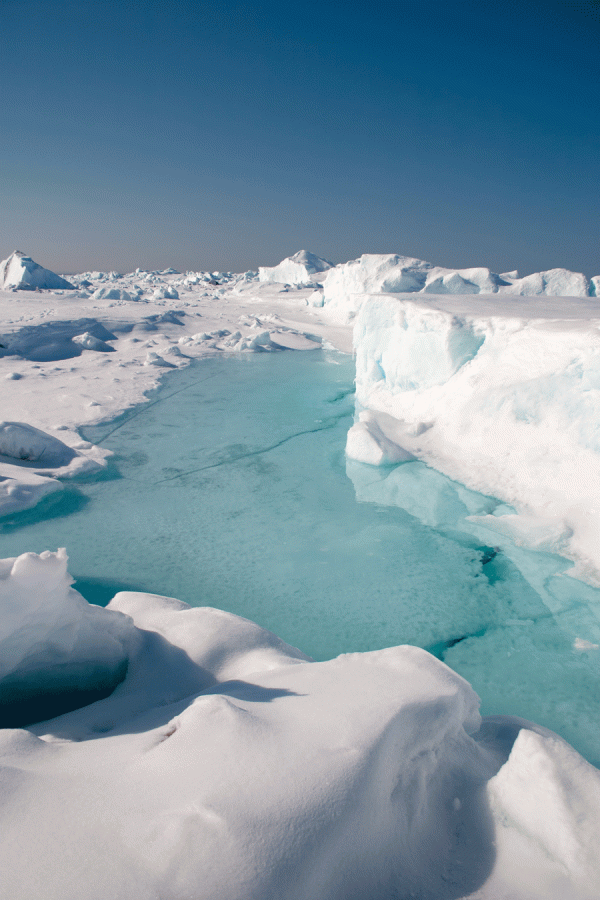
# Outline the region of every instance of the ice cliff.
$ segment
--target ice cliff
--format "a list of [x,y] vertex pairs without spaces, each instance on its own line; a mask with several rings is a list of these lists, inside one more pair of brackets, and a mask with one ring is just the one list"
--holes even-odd
[[354,331],[356,355],[357,421],[348,434],[347,454],[352,458],[375,464],[390,464],[414,455],[470,488],[503,500],[510,508],[503,515],[479,517],[479,522],[493,534],[508,533],[519,544],[567,556],[576,564],[571,573],[600,584],[600,512],[597,499],[600,493],[600,309],[594,300],[476,296],[440,297],[362,294]]

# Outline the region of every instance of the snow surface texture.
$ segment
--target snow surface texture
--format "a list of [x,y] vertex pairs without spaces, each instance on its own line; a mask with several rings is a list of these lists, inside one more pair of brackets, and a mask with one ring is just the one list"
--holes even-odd
[[507,534],[518,544],[567,556],[576,563],[573,574],[600,585],[600,430],[600,310],[584,301],[537,300],[502,302],[463,297],[440,301],[386,295],[370,297],[363,305],[355,326],[358,420],[348,435],[347,455],[376,465],[400,461],[402,453],[417,456],[470,488],[499,498],[515,509],[477,518],[478,524],[496,534]]
[[[191,358],[225,352],[278,352],[284,350],[311,350],[321,348],[324,336],[349,351],[352,345],[348,331],[316,322],[306,303],[314,288],[288,290],[277,284],[259,285],[256,274],[151,272],[137,271],[129,275],[95,272],[72,276],[72,285],[17,252],[0,264],[0,273],[12,273],[0,295],[0,377],[2,386],[2,416],[23,435],[44,432],[47,445],[59,437],[66,455],[61,463],[49,464],[48,450],[39,459],[28,452],[20,454],[9,449],[6,429],[0,438],[0,516],[33,506],[44,496],[61,489],[61,479],[106,465],[107,452],[82,441],[77,431],[80,426],[111,418],[145,398],[145,392],[156,386],[162,374],[187,364]],[[12,274],[27,270],[39,274],[36,291]]]
[[69,586],[64,552],[26,555],[3,563],[3,605],[16,612],[2,627],[1,654],[16,666],[33,644],[37,664],[53,665],[76,621],[79,641],[68,660],[103,667],[127,654],[127,674],[109,697],[27,730],[7,729],[0,732],[3,794],[0,849],[4,893],[13,900],[104,900],[108,898],[227,900],[357,900],[415,896],[438,900],[463,897],[593,900],[600,884],[600,774],[557,736],[521,720],[496,717],[480,721],[477,697],[465,681],[423,650],[404,646],[316,663],[248,620],[208,608],[190,608],[174,599],[138,593],[118,593],[107,609],[89,607]]

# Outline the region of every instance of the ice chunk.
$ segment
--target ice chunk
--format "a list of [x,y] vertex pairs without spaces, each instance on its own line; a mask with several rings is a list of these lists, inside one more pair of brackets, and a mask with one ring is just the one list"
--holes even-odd
[[128,616],[91,606],[70,586],[72,581],[67,572],[67,558],[65,549],[56,552],[26,553],[16,558],[0,561],[0,719],[5,727],[7,721],[27,722],[33,701],[49,700],[58,694],[110,690],[124,677],[133,630]]
[[[528,518],[518,523],[489,520],[496,530],[509,527],[517,542],[562,553],[578,563],[572,574],[600,584],[600,555],[597,534],[600,516],[596,499],[600,493],[600,353],[598,347],[599,316],[591,318],[587,303],[552,303],[548,300],[513,301],[460,297],[434,301],[372,294],[365,299],[354,328],[357,374],[357,409],[390,415],[403,425],[398,444],[469,488],[500,498]],[[357,431],[350,432],[348,454],[372,463],[375,458],[363,430],[363,441],[357,441]],[[420,423],[429,423],[428,433],[416,433]]]
[[326,260],[306,250],[302,250],[290,257],[285,259],[275,267],[259,267],[259,282],[276,282],[292,284],[304,284],[314,282],[314,276],[324,272],[331,268],[333,264]]
[[556,268],[520,278],[511,279],[509,285],[501,289],[503,292],[528,296],[538,295],[571,297],[586,297],[590,295],[590,287],[584,274],[572,272],[562,268]]
[[552,862],[556,881],[564,880],[564,896],[582,896],[591,898],[596,895],[600,884],[600,866],[598,854],[598,823],[600,819],[600,780],[598,770],[587,763],[560,738],[546,731],[521,728],[506,763],[489,783],[487,788],[498,825],[497,837],[500,858],[505,858],[509,866],[504,876],[508,882],[513,871],[522,867],[528,859],[536,869],[539,858]]
[[127,302],[138,299],[138,297],[124,289],[107,287],[103,287],[96,290],[92,295],[92,299],[102,299],[120,301],[127,301]]
[[75,451],[58,439],[26,423],[14,422],[0,422],[0,455],[24,462],[36,462],[38,467],[51,468],[59,468],[68,465],[76,455]]
[[149,351],[146,356],[144,364],[146,366],[151,366],[167,368],[175,368],[175,366],[171,363],[166,360],[154,351]]
[[80,345],[84,349],[100,352],[114,352],[115,348],[91,334],[89,331],[82,334],[74,336],[72,339],[73,342]]
[[359,421],[354,424],[348,432],[346,450],[348,457],[374,465],[394,464],[414,460],[415,456],[403,448],[400,442],[401,438],[395,433],[395,441],[386,436],[382,423],[384,416],[376,417],[369,409],[359,413]]
[[179,299],[179,293],[174,287],[164,286],[155,290],[153,294],[153,299]]
[[71,283],[49,270],[42,267],[20,251],[14,251],[8,258],[0,263],[0,288],[15,288],[21,290],[50,289],[65,289],[74,288]]

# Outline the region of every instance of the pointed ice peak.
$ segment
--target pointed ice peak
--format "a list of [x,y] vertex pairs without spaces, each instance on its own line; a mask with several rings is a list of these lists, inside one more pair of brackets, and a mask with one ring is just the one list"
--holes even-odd
[[311,270],[315,272],[319,271],[323,271],[329,268],[333,267],[333,263],[323,258],[319,257],[310,251],[304,250],[300,250],[292,256],[288,258],[291,261],[306,266],[309,271]]
[[53,272],[44,268],[32,260],[32,258],[17,250],[12,253],[8,258],[0,263],[0,287],[5,289],[14,288],[21,290],[50,289],[72,289],[73,285]]
[[296,284],[304,284],[313,282],[315,274],[327,271],[333,267],[332,263],[325,259],[317,256],[309,251],[301,250],[292,256],[285,259],[275,267],[259,267],[259,280],[263,281]]

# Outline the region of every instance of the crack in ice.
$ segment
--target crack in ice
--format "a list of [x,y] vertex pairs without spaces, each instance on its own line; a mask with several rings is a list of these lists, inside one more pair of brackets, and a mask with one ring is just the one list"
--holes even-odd
[[162,484],[179,479],[185,476],[212,469],[225,465],[232,464],[242,460],[262,455],[278,448],[297,437],[312,434],[331,429],[343,418],[347,417],[347,412],[339,416],[327,419],[324,424],[319,427],[311,429],[307,429],[287,436],[275,443],[266,447],[250,451],[245,452],[235,456],[179,473],[154,483],[156,485]]

